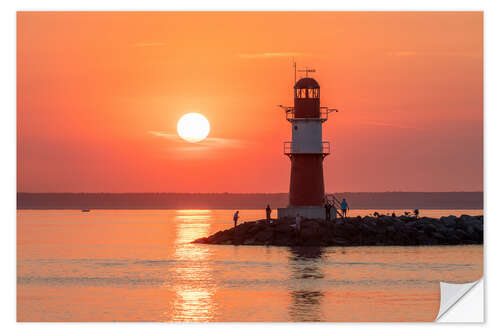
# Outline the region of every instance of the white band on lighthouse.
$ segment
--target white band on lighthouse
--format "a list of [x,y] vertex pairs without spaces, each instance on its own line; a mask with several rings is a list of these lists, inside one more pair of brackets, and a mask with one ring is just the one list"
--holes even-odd
[[309,118],[307,119],[297,119],[292,122],[292,138],[291,153],[307,153],[320,154],[323,152],[322,141],[322,121],[318,119]]

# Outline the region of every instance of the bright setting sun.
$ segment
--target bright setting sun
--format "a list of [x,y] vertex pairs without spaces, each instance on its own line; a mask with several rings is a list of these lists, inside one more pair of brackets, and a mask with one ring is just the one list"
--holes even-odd
[[179,120],[177,124],[177,128],[178,134],[181,138],[187,141],[192,143],[199,142],[205,139],[208,135],[210,130],[210,126],[209,122],[206,117],[201,114],[197,113],[189,113],[182,116]]

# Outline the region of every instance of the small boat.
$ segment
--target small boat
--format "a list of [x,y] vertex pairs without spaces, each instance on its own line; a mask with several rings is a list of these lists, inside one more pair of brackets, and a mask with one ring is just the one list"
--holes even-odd
[[90,209],[82,209],[81,212],[90,212]]

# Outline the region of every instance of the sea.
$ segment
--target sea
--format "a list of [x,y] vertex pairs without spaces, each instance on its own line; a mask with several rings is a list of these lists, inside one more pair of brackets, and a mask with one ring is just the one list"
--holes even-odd
[[[192,244],[193,240],[232,227],[233,210],[94,210],[87,212],[72,210],[17,210],[17,320],[24,322],[66,321],[77,322],[97,321],[200,322],[403,321],[434,321],[439,311],[440,295],[439,282],[464,283],[480,279],[483,274],[483,245],[447,246],[304,247],[245,246]],[[483,210],[425,210],[420,210],[420,216],[438,217],[452,215],[483,215]],[[265,218],[265,210],[242,210],[240,223]],[[376,210],[351,210],[349,216],[368,215]],[[392,213],[393,210],[377,210],[380,213]],[[404,211],[394,210],[398,216]]]

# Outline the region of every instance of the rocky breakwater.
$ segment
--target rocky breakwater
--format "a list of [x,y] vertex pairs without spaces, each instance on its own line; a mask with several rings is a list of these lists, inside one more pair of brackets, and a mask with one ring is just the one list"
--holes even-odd
[[242,223],[235,228],[220,231],[208,237],[197,239],[193,243],[212,244],[296,246],[385,246],[446,245],[483,244],[483,216],[473,216],[463,215],[459,217],[453,216],[442,217],[438,219],[425,217],[420,218],[405,216],[396,217],[383,215],[376,217],[369,216],[363,217],[356,217],[327,222],[322,220],[309,219],[303,220],[300,233],[294,228],[294,219],[287,219],[273,220],[271,224],[263,220]]

